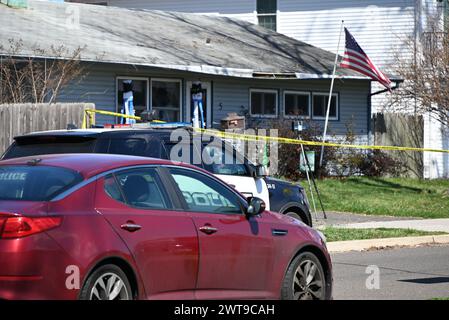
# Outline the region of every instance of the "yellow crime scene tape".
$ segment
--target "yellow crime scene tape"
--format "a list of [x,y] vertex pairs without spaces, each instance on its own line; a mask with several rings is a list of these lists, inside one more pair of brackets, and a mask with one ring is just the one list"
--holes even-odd
[[426,152],[430,152],[449,153],[449,150],[439,149],[410,147],[390,146],[370,145],[366,145],[346,144],[326,142],[312,141],[297,139],[279,137],[263,136],[243,134],[219,131],[215,130],[194,128],[194,130],[200,132],[218,136],[223,138],[227,138],[238,139],[248,141],[258,141],[263,140],[267,142],[275,142],[285,144],[295,144],[299,145],[320,146],[361,149],[380,150],[410,151]]
[[[124,114],[113,112],[101,110],[93,109],[85,109],[84,111],[84,115],[82,125],[82,129],[87,129],[88,125],[87,126],[88,121],[89,123],[94,125],[95,123],[95,114],[107,115],[108,116],[118,117],[136,120],[142,120],[142,118],[137,116],[124,115]],[[164,121],[156,120],[152,122],[159,123],[164,123]]]
[[[409,147],[393,146],[369,145],[346,144],[327,142],[312,141],[297,139],[280,137],[264,136],[227,132],[209,129],[192,128],[197,132],[215,136],[226,139],[236,139],[246,141],[257,141],[274,142],[282,144],[290,144],[314,146],[319,146],[343,148],[349,148],[371,150],[381,150],[404,151],[424,152],[447,153],[449,154],[449,150],[443,149]],[[95,124],[94,114],[99,114],[131,119],[138,120],[142,120],[142,118],[137,116],[131,116],[113,112],[93,109],[86,109],[83,121],[82,128],[86,130],[88,120],[91,124]],[[154,120],[153,123],[166,123],[166,122],[158,120]]]

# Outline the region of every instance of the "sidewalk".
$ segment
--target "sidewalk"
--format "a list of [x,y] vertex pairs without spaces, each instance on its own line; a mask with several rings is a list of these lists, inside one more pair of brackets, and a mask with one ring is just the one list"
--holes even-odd
[[[324,219],[319,214],[319,219],[314,221],[315,226],[319,229],[328,226],[343,228],[363,229],[370,228],[389,228],[412,229],[433,232],[445,232],[449,233],[449,219],[412,219],[405,217],[379,216],[347,213],[327,212],[328,219]],[[414,246],[428,244],[449,244],[449,235],[445,235],[431,236],[406,237],[402,238],[389,238],[379,239],[359,240],[328,242],[328,248],[329,252],[337,252],[360,251],[401,246]]]
[[333,253],[355,251],[364,251],[376,249],[381,249],[401,247],[410,247],[426,245],[445,245],[449,244],[449,235],[438,235],[436,236],[428,236],[408,237],[392,238],[374,239],[360,240],[342,241],[328,242],[327,247],[329,252]]
[[377,221],[356,223],[342,224],[334,225],[335,227],[352,228],[358,229],[375,228],[389,228],[412,229],[426,231],[445,232],[449,233],[449,219],[421,219],[419,220],[411,220],[381,221]]
[[[313,214],[313,223],[315,227],[338,226],[350,224],[369,223],[379,222],[394,221],[410,220],[410,217],[398,217],[390,216],[372,215],[358,214],[339,212],[326,212],[327,218],[328,219],[324,219],[322,212],[318,212],[317,220]],[[419,221],[419,218],[415,219]]]
[[323,219],[322,212],[318,216],[318,220],[314,219],[314,227],[321,228],[327,226],[346,228],[362,229],[371,228],[389,228],[412,229],[424,231],[446,232],[449,233],[449,219],[427,219],[404,217],[382,216],[346,213],[330,212],[327,213],[328,219]]

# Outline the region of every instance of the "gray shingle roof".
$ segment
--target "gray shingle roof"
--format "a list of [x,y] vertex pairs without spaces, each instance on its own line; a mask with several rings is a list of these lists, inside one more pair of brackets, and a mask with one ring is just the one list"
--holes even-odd
[[[8,39],[21,39],[24,45],[19,55],[34,56],[33,48],[37,46],[43,49],[63,44],[70,50],[86,46],[82,53],[82,60],[153,66],[176,69],[250,77],[260,74],[290,74],[302,78],[316,78],[327,77],[331,75],[335,54],[243,21],[222,17],[160,11],[138,10],[70,3],[61,4],[29,0],[29,9],[13,9],[0,4],[0,20],[2,24],[0,31],[0,43],[6,48]],[[341,69],[337,73],[344,77],[367,78],[349,69]],[[71,19],[79,17],[79,26],[71,24]]]

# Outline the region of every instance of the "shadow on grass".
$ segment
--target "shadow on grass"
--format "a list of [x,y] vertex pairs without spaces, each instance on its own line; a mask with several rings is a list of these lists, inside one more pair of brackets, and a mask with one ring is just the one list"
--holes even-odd
[[384,180],[384,179],[374,177],[370,178],[348,178],[348,182],[349,181],[356,184],[363,184],[372,187],[390,189],[403,189],[416,193],[422,193],[424,189],[412,187],[393,182]]

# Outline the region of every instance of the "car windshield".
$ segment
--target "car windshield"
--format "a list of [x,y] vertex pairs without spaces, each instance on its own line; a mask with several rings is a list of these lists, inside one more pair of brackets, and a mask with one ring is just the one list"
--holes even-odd
[[62,168],[45,166],[0,166],[0,200],[37,201],[47,201],[58,195],[83,180],[82,176],[76,172],[71,170]]
[[[222,145],[203,144],[202,147],[201,154],[193,144],[189,144],[177,145],[173,143],[166,144],[167,151],[170,156],[169,160],[189,163],[201,167],[214,174],[224,175],[245,176],[250,176],[247,166],[245,164],[246,159],[236,151],[229,147]],[[199,159],[200,163],[195,162]]]
[[215,174],[228,175],[245,176],[249,175],[247,167],[245,164],[245,159],[233,149],[227,148],[223,146],[208,145],[204,144],[202,154],[204,164],[206,169],[207,170]]

